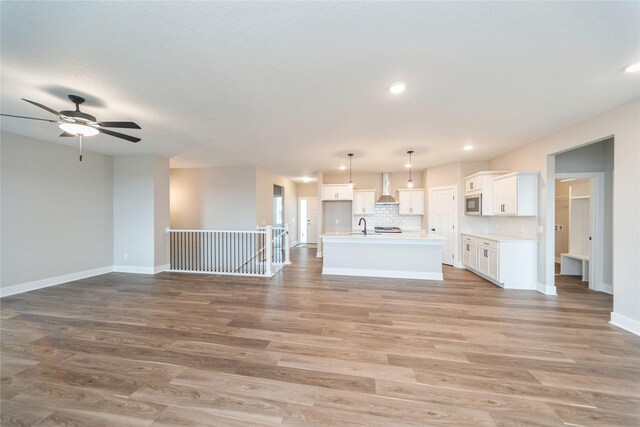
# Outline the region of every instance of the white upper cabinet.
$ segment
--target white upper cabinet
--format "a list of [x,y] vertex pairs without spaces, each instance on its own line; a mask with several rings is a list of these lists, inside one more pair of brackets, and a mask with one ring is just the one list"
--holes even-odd
[[398,189],[399,213],[401,215],[424,215],[424,189]]
[[493,214],[500,216],[537,216],[538,181],[538,172],[513,172],[493,179]]
[[352,211],[353,215],[366,215],[373,214],[375,209],[375,197],[376,193],[375,190],[359,190],[353,192],[353,198]]
[[322,191],[322,201],[351,201],[353,198],[353,191],[348,184],[336,184],[332,185],[327,185],[323,186]]
[[479,192],[481,192],[482,188],[482,176],[478,174],[470,176],[465,179],[465,194],[473,194]]

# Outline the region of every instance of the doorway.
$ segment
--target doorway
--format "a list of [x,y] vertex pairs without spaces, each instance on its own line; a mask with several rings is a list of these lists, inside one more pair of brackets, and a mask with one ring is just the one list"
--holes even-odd
[[578,276],[583,283],[588,284],[588,289],[609,293],[613,292],[604,282],[604,204],[604,173],[556,173],[555,222],[554,231],[556,235],[554,241],[556,271],[559,275],[568,276]]
[[273,227],[284,227],[285,209],[285,203],[284,186],[274,185],[273,188]]
[[[587,283],[590,290],[613,294],[614,290],[612,265],[613,265],[613,178],[614,138],[610,136],[593,142],[548,156],[547,167],[547,189],[546,193],[545,276],[546,287],[543,292],[552,295],[556,294],[556,268],[567,274],[578,277],[574,281]],[[576,190],[569,195],[566,204],[567,216],[571,205],[575,224],[569,224],[566,252],[556,250],[556,225],[563,225],[557,218],[557,205],[561,199],[556,196],[556,180],[566,183],[576,183]],[[569,243],[572,225],[580,230]],[[580,181],[589,183],[579,188]],[[573,256],[572,252],[580,252]]]
[[317,208],[318,209],[316,197],[301,197],[299,200],[299,210],[298,208],[299,216],[299,243],[316,244],[318,239]]
[[443,253],[442,264],[454,265],[456,258],[458,245],[457,206],[456,196],[457,194],[457,186],[448,186],[444,187],[433,187],[429,188],[429,228],[431,232],[435,233],[444,238]]

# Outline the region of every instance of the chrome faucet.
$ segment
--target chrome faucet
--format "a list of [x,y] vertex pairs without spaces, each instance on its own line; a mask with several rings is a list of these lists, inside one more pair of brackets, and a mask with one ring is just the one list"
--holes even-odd
[[362,231],[365,235],[367,234],[367,230],[366,219],[364,218],[360,218],[358,225],[362,225],[363,220],[364,222],[364,230]]

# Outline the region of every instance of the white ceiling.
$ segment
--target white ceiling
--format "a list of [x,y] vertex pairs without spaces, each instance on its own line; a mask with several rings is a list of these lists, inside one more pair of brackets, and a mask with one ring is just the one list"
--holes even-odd
[[[171,167],[255,164],[292,178],[335,169],[346,162],[348,152],[355,152],[354,171],[403,170],[407,149],[415,149],[414,164],[417,169],[453,161],[487,159],[640,96],[640,77],[621,72],[624,67],[640,60],[640,2],[464,2],[341,2],[232,3],[192,2],[1,2],[1,109],[3,113],[49,118],[47,113],[19,99],[28,98],[58,110],[73,107],[65,96],[70,93],[86,96],[85,110],[103,120],[134,120],[142,126],[142,131],[130,131],[143,139],[138,145],[102,135],[85,139],[87,149],[110,154],[156,154],[171,157]],[[74,145],[70,138],[58,138],[59,130],[51,123],[2,118],[3,130],[58,143]],[[408,82],[407,92],[397,97],[388,93],[388,85],[397,79]],[[471,142],[476,148],[468,153],[461,148]]]

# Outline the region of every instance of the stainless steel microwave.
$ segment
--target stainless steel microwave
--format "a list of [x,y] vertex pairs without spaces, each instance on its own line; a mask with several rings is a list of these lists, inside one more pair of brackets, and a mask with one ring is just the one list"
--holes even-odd
[[475,195],[470,195],[465,197],[465,215],[482,215],[482,194],[477,194]]

